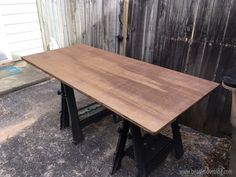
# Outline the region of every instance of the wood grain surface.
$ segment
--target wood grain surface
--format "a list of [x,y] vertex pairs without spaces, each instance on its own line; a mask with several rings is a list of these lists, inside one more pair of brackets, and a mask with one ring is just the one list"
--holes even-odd
[[134,123],[152,134],[156,134],[164,127],[175,120],[178,116],[219,85],[213,82],[202,79],[178,72],[154,65],[143,62],[119,55],[109,52],[84,45],[75,45],[70,47],[47,52],[23,57],[23,59],[63,82],[69,85],[75,89],[92,98],[114,112]]

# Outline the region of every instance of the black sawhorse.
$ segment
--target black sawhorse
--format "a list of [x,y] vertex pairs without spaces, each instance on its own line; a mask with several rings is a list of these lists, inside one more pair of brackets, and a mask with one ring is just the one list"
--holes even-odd
[[[130,157],[135,160],[138,172],[137,177],[146,177],[157,164],[162,162],[166,158],[170,151],[174,148],[175,156],[177,159],[181,158],[184,152],[183,149],[180,131],[179,130],[180,128],[178,124],[178,120],[177,120],[171,124],[173,136],[173,139],[167,137],[161,134],[154,135],[154,136],[147,134],[142,137],[141,129],[132,123],[124,119],[122,125],[122,127],[118,129],[119,137],[114,158],[113,166],[111,175],[113,174],[120,168],[121,164],[122,158],[126,155]],[[129,136],[132,140],[132,146],[131,146],[125,150],[126,141]]]
[[75,99],[74,90],[69,86],[65,84],[61,83],[61,91],[58,93],[61,94],[61,109],[60,124],[60,128],[63,129],[70,126],[70,119],[71,121],[72,133],[73,139],[73,143],[76,144],[83,141],[84,139],[84,137],[82,131],[82,127],[78,116],[78,112]]
[[[102,108],[104,109],[99,109],[97,113],[96,114],[88,115],[90,116],[84,119],[81,119],[81,116],[80,111],[82,111],[82,112],[87,109],[91,110],[92,107],[96,106],[96,103],[93,103],[86,106],[78,110],[77,107],[73,88],[63,83],[61,83],[61,90],[57,92],[59,93],[57,94],[61,95],[61,108],[60,125],[60,129],[64,129],[70,126],[70,120],[71,122],[72,132],[73,142],[74,144],[78,144],[84,140],[84,137],[82,132],[82,128],[92,123],[97,122],[107,115],[112,113],[108,109]],[[114,122],[119,120],[114,116]]]

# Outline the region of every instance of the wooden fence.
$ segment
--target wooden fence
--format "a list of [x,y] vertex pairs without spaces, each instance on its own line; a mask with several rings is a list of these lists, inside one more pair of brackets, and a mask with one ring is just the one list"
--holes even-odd
[[[44,43],[47,44],[50,36],[54,37],[62,47],[76,43],[85,43],[97,47],[123,54],[126,47],[126,55],[151,63],[193,75],[220,83],[224,74],[236,61],[236,0],[111,0],[73,0],[69,1],[63,0],[38,0],[39,13],[42,29],[44,36]],[[231,97],[229,92],[220,87],[214,92],[192,108],[182,116],[183,122],[192,127],[209,133],[221,135],[224,134],[230,134],[231,130],[229,119],[230,115]]]
[[[235,31],[236,27],[236,0],[145,0],[133,0],[130,2],[129,17],[129,38],[127,50],[128,55],[145,61],[210,80],[215,81],[220,83],[225,72],[234,64],[236,64],[236,35]],[[186,124],[209,133],[218,134],[224,133],[229,134],[231,129],[229,121],[231,98],[230,93],[221,87],[190,110],[183,116],[184,121]]]
[[104,0],[41,0],[37,0],[39,16],[41,24],[45,49],[46,49],[50,41],[50,36],[58,43],[60,47],[65,47],[77,43],[82,43],[94,46],[108,50],[113,52],[117,52],[118,46],[117,47],[118,41],[116,37],[120,30],[119,26],[120,0],[114,0],[110,1]]

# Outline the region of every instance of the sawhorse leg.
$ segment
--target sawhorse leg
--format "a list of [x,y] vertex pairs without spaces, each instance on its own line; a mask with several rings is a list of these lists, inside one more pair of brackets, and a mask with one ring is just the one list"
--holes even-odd
[[[175,151],[175,155],[177,159],[181,158],[184,152],[181,138],[180,129],[179,125],[177,120],[170,125],[172,126],[173,140],[161,134],[154,135],[142,136],[140,128],[127,120],[123,120],[122,127],[119,132],[120,133],[116,151],[113,164],[112,174],[116,172],[120,167],[122,159],[124,155],[128,155],[135,160],[138,173],[137,177],[144,177],[148,176],[148,173],[153,169],[153,165],[157,165],[155,164],[163,161],[171,150],[173,147]],[[129,132],[129,128],[131,133],[132,139],[132,146],[125,151],[125,146],[127,138]],[[130,156],[130,151],[134,155]],[[144,143],[146,143],[145,149],[144,147]],[[155,144],[150,144],[152,142]]]
[[84,138],[81,127],[77,109],[76,102],[73,89],[67,85],[62,83],[61,86],[62,101],[61,124],[61,128],[65,128],[65,127],[69,126],[69,117],[70,117],[72,129],[73,143],[76,144],[83,141],[84,139]]
[[124,155],[125,144],[126,144],[128,134],[130,125],[128,121],[127,120],[123,120],[122,124],[122,128],[119,128],[118,131],[119,135],[120,133],[117,145],[115,154],[114,155],[113,166],[111,174],[113,174],[119,169],[121,165],[121,161]]
[[143,149],[143,144],[141,132],[140,128],[133,124],[131,124],[131,131],[133,147],[135,161],[138,172],[137,176],[140,177],[145,177],[147,176],[147,172],[146,165],[147,163],[145,159],[145,155]]
[[173,137],[173,142],[175,154],[176,159],[180,159],[182,156],[184,152],[183,149],[182,141],[180,132],[180,128],[178,124],[178,120],[177,120],[171,124]]
[[127,139],[129,131],[130,128],[131,130],[131,134],[132,138],[133,148],[135,158],[136,166],[138,170],[138,175],[139,177],[143,177],[147,176],[145,165],[146,164],[145,162],[143,150],[143,144],[142,140],[141,131],[138,127],[128,121],[124,119],[123,118],[122,127],[123,128],[119,128],[118,133],[119,131],[119,137],[116,149],[114,156],[113,166],[111,174],[113,174],[120,168],[122,159],[124,155],[124,152]]
[[112,118],[113,116],[113,122],[116,123],[120,122],[122,120],[121,117],[114,113],[113,112]]
[[58,91],[58,94],[61,95],[61,109],[60,124],[60,128],[61,130],[67,128],[65,127],[69,127],[70,122],[69,119],[69,115],[66,101],[66,97],[63,85],[61,82],[61,91]]

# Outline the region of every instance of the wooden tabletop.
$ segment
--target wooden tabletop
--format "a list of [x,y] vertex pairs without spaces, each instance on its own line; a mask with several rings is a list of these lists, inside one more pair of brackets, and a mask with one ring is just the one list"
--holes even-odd
[[202,79],[147,63],[112,53],[99,49],[83,45],[76,45],[69,47],[23,57],[23,59],[54,77],[93,99],[124,118],[127,119],[152,134],[156,134],[164,127],[175,120],[178,116],[219,85],[213,82]]

